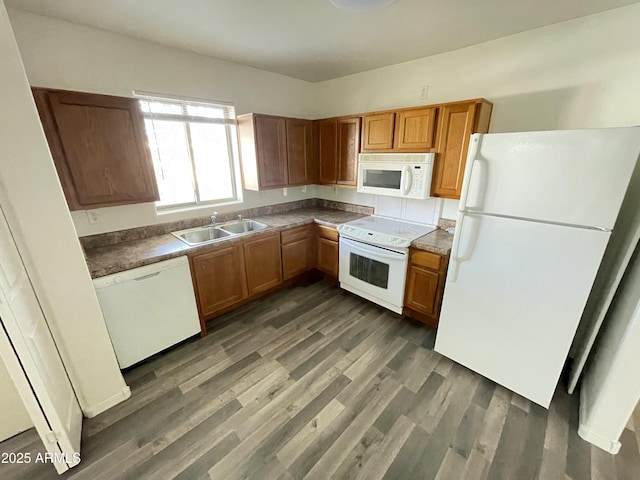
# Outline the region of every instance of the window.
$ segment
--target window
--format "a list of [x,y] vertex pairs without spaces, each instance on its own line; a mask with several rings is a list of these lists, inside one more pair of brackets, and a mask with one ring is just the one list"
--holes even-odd
[[235,111],[233,105],[174,98],[165,98],[142,94],[137,94],[142,110],[160,196],[160,200],[155,204],[160,208],[220,203],[239,199],[237,179]]

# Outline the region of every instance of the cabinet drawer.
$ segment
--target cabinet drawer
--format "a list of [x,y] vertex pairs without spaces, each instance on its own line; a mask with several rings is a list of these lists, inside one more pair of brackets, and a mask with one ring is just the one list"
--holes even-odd
[[440,270],[442,263],[443,257],[437,254],[432,253],[424,251],[414,251],[411,256],[410,263],[414,265],[418,265],[427,268],[435,270]]
[[303,225],[305,226],[296,227],[285,230],[281,232],[281,237],[282,245],[284,245],[298,241],[309,237],[309,225]]
[[320,238],[324,238],[335,241],[337,242],[339,238],[339,234],[335,228],[321,225],[317,225],[318,231],[318,235]]

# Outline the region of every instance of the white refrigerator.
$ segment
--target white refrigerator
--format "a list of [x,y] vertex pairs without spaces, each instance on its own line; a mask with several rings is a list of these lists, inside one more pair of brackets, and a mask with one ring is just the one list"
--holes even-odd
[[472,135],[435,346],[436,351],[529,399],[545,407],[549,406],[567,355],[640,154],[640,127]]

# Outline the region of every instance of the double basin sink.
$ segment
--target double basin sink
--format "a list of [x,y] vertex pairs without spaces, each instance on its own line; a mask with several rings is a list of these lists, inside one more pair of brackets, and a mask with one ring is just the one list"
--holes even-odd
[[200,245],[215,242],[227,238],[265,229],[267,225],[253,220],[245,219],[213,225],[198,227],[172,232],[171,233],[186,244],[192,246]]

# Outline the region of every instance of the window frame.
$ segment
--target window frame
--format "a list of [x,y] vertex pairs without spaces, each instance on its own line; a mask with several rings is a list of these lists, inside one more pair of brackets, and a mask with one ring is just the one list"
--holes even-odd
[[[229,102],[200,99],[188,97],[158,94],[138,91],[134,91],[133,94],[138,103],[143,120],[169,120],[182,122],[185,130],[185,140],[189,159],[190,171],[195,201],[159,205],[162,199],[155,202],[155,208],[158,213],[170,213],[174,211],[182,211],[243,202],[238,143],[237,120],[235,112],[235,106]],[[232,196],[213,200],[201,200],[197,173],[196,162],[193,148],[190,123],[198,123],[224,125],[231,183]],[[182,114],[145,112],[142,108],[143,101],[164,103],[180,106]],[[220,108],[226,112],[221,119],[188,114],[187,106],[198,106]],[[155,160],[153,164],[154,174],[158,177]],[[145,125],[145,133],[148,133]],[[227,116],[230,111],[231,115]]]

